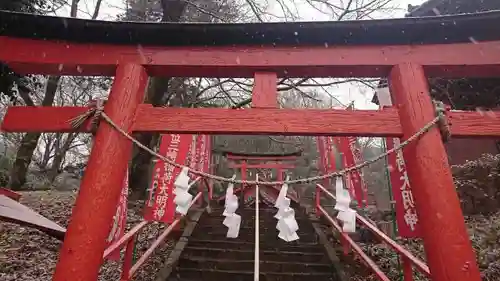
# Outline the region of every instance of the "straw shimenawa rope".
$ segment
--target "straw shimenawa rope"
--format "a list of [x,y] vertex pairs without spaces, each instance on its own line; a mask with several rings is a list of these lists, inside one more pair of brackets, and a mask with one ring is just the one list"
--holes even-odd
[[363,162],[339,171],[317,176],[292,180],[278,181],[274,181],[270,182],[266,181],[239,180],[231,178],[227,178],[191,169],[186,166],[178,164],[164,156],[154,151],[141,143],[117,125],[104,111],[102,102],[98,102],[85,113],[70,120],[72,127],[76,129],[84,123],[87,119],[92,118],[92,122],[96,122],[99,118],[104,120],[122,135],[129,140],[142,149],[172,166],[180,168],[188,168],[192,174],[222,182],[238,184],[244,184],[253,185],[257,184],[270,186],[274,185],[307,183],[335,177],[339,177],[354,171],[359,170],[376,162],[395,152],[399,151],[412,142],[418,139],[436,125],[443,126],[447,128],[449,135],[449,130],[445,115],[445,110],[443,106],[436,105],[436,117],[429,122],[413,135],[395,147],[378,156]]

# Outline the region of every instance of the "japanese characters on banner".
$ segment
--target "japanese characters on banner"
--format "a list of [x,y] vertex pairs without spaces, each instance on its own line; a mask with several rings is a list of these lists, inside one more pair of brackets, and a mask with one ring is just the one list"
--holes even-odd
[[198,144],[198,139],[196,135],[192,135],[192,140],[189,152],[189,166],[190,170],[196,170],[197,166],[198,158],[197,158],[198,156],[196,152]]
[[205,166],[206,158],[205,160],[206,148],[206,143],[207,135],[198,135],[197,138],[197,143],[199,143],[199,145],[197,145],[197,149],[198,161],[197,170],[205,172]]
[[328,165],[328,161],[326,149],[327,149],[327,138],[322,136],[318,136],[317,138],[317,142],[320,159],[320,169],[324,172],[326,173],[328,169],[327,170]]
[[[407,173],[404,159],[401,151],[387,155],[392,192],[396,205],[396,219],[398,227],[399,236],[406,238],[420,237],[419,222]],[[377,89],[377,96],[380,106],[391,106],[392,103],[388,86]],[[398,138],[386,138],[386,149],[389,150],[399,145],[400,141]]]
[[[358,207],[362,208],[367,206],[368,202],[368,193],[367,186],[360,170],[356,170],[347,174],[346,179],[346,184],[351,195],[351,197],[355,198],[358,203]],[[344,168],[351,167],[363,161],[362,153],[357,143],[357,138],[352,136],[348,137],[341,137],[337,138],[340,150],[343,155],[343,162]],[[353,110],[353,104],[352,104],[345,109],[347,110]]]
[[211,139],[210,135],[206,135],[205,138],[205,145],[204,160],[203,171],[206,172],[210,172],[211,153]]
[[[211,155],[211,136],[209,135],[205,135],[205,148],[203,156],[204,162],[203,161],[202,171],[209,173],[212,171],[210,171]],[[213,195],[213,181],[209,179],[208,178],[209,198],[211,199]]]
[[[317,143],[320,161],[319,163],[320,165],[320,171],[325,174],[329,172],[328,168],[327,147],[327,137],[319,136],[316,139]],[[323,179],[323,184],[326,188],[328,185],[328,179]]]
[[[390,178],[393,195],[396,203],[396,219],[398,226],[399,236],[407,238],[419,237],[418,219],[410,185],[402,153],[403,152],[399,151],[388,155],[388,162],[390,174]],[[389,150],[396,146],[398,146],[400,142],[398,138],[386,138],[386,149]]]
[[[362,156],[358,146],[356,137],[338,137],[337,141],[339,148],[343,155],[342,160],[344,168],[351,167],[355,165],[362,160]],[[351,172],[346,175],[346,184],[349,191],[351,197],[355,198],[358,203],[358,207],[365,207],[367,204],[367,188],[366,184],[363,179],[361,171],[357,170]]]
[[[334,145],[334,139],[335,138],[331,137],[322,136],[317,138],[318,151],[320,156],[320,169],[322,173],[330,173],[336,170],[336,165]],[[322,184],[326,187],[331,185],[331,179],[324,179]]]
[[334,150],[335,144],[334,137],[326,137],[326,145],[327,161],[329,164],[329,172],[335,171],[337,168],[336,158],[335,155],[336,151]]
[[[360,186],[359,189],[360,189],[362,193],[364,206],[368,205],[368,189],[361,170],[357,170],[354,174],[353,172],[352,180],[355,182],[353,183]],[[362,152],[358,144],[357,139],[356,137],[348,137],[349,145],[351,153],[352,153],[355,164],[357,164],[363,162],[363,157]]]
[[211,147],[210,146],[210,135],[196,135],[190,149],[190,157],[189,166],[191,170],[196,170],[206,172],[208,172],[210,165]]
[[[111,230],[106,240],[108,247],[119,240],[123,236],[125,232],[126,223],[127,219],[127,213],[128,207],[127,209],[128,188],[129,184],[128,179],[128,168],[125,176],[121,194],[120,193],[120,198],[117,207],[116,212],[113,218],[113,222]],[[107,259],[116,261],[120,260],[120,250],[118,249],[111,253]]]
[[[154,166],[152,182],[149,190],[148,199],[145,206],[144,219],[148,221],[158,221],[166,223],[173,223],[175,216],[175,209],[173,189],[173,184],[181,170],[158,159]],[[159,154],[164,155],[170,160],[178,164],[184,165],[192,142],[192,135],[180,134],[166,134],[161,136]]]

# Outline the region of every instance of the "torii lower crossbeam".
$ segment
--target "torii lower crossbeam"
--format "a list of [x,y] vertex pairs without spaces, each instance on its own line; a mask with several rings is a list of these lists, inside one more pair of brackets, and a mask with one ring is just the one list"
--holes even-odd
[[[359,110],[353,111],[339,110],[301,109],[270,109],[256,108],[240,110],[230,109],[202,108],[198,109],[182,108],[154,108],[146,104],[142,104],[137,107],[129,132],[226,134],[241,135],[257,134],[266,135],[331,135],[373,136],[384,137],[401,137],[403,133],[400,122],[397,108],[388,108],[381,110]],[[9,107],[2,123],[2,130],[8,132],[74,132],[69,120],[87,111],[88,107]],[[454,138],[461,137],[500,137],[500,120],[497,115],[478,112],[452,111],[447,113],[450,123],[451,134]],[[77,130],[81,132],[91,132],[87,122]],[[365,125],[366,120],[370,120],[370,126]]]

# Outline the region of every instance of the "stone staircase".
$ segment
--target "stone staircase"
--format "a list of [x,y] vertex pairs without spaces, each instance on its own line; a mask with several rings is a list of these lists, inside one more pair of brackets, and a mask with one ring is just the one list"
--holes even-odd
[[[239,235],[236,239],[226,238],[227,228],[222,224],[223,218],[222,213],[223,209],[215,209],[211,213],[203,212],[188,237],[184,236],[179,241],[174,254],[169,257],[170,263],[169,267],[161,280],[176,281],[254,281],[254,265],[255,209],[249,208],[241,208],[236,212],[242,216],[242,223]],[[273,217],[277,210],[266,206],[262,206],[260,212],[260,281],[323,281],[340,281],[339,277],[331,259],[324,247],[319,241],[313,225],[304,212],[296,209],[296,218],[300,228],[298,232],[300,240],[289,243],[285,242],[278,238],[276,227],[277,220]]]

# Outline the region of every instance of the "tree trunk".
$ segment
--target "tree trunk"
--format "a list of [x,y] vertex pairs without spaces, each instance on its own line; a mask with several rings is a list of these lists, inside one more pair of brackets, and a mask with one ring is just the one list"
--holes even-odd
[[48,179],[52,184],[59,173],[59,170],[67,152],[70,148],[72,143],[76,136],[76,133],[70,133],[67,137],[62,147],[61,148],[57,147],[55,147],[55,155],[48,175]]
[[[10,173],[9,187],[14,190],[20,190],[26,182],[26,175],[39,139],[41,135],[40,133],[26,133],[21,141],[21,145],[18,150],[14,164]],[[49,76],[47,82],[45,95],[41,105],[44,106],[52,106],[54,101],[60,79],[60,76]],[[72,0],[71,5],[70,16],[74,18],[77,16],[79,0]],[[20,91],[20,95],[25,101],[26,105],[35,105],[29,96],[28,92]],[[96,7],[95,16],[96,18],[100,7],[100,3]]]
[[[130,168],[129,186],[132,191],[130,198],[132,200],[141,199],[145,196],[145,192],[149,184],[150,170],[153,157],[148,153],[135,147],[136,151],[132,160],[132,164]],[[168,100],[169,93],[174,92],[169,90],[169,83],[172,78],[166,77],[156,77],[151,79],[150,80],[150,86],[146,97],[145,102],[153,105],[154,106],[163,106]],[[183,14],[187,4],[183,1],[175,0],[162,0],[163,16],[162,21],[167,22],[179,22]],[[159,138],[159,134],[145,133],[135,136],[142,144],[146,145],[150,148],[154,147],[157,143]],[[169,104],[172,106],[175,104]]]
[[46,143],[46,145],[44,153],[42,158],[39,164],[39,166],[41,169],[45,169],[48,165],[49,162],[51,158],[51,154],[52,148],[54,145],[53,141],[49,139],[48,143]]
[[[42,133],[26,133],[22,139],[21,144],[18,150],[16,155],[16,159],[10,172],[9,187],[14,190],[20,190],[26,182],[26,175],[39,139]],[[44,106],[51,106],[54,100],[58,85],[60,80],[60,76],[50,76],[47,81],[47,83],[45,95],[41,105]]]
[[[177,97],[183,94],[183,89],[182,87],[184,78],[172,78],[157,77],[152,79],[151,83],[145,103],[150,103],[154,106],[161,106],[170,100],[169,106],[182,106],[182,99]],[[151,168],[153,158],[154,157],[147,152],[136,147],[131,167],[129,182],[130,182],[131,196],[131,200],[141,199],[145,196],[145,192],[149,184]],[[135,136],[142,144],[146,145],[150,148],[152,148],[158,143],[160,135],[156,133],[144,133]],[[169,97],[174,95],[175,92],[175,97],[169,99]]]

